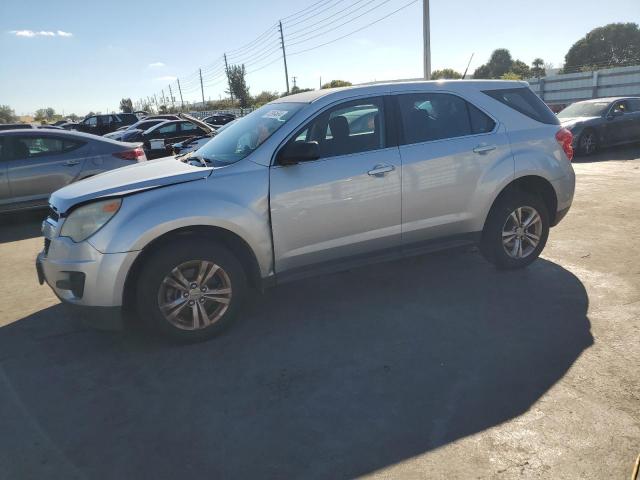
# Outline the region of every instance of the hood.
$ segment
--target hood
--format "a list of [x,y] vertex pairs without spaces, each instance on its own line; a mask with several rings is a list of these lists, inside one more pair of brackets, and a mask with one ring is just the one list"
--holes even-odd
[[50,198],[50,203],[58,213],[63,214],[75,205],[99,198],[125,195],[165,186],[207,178],[211,173],[213,169],[200,166],[194,166],[178,161],[173,157],[167,157],[157,160],[138,163],[125,167],[106,172],[72,184],[54,192]]
[[216,130],[210,125],[194,117],[187,114],[181,113],[177,115],[183,119],[191,122],[200,127],[204,130],[209,133],[215,133]]
[[574,125],[580,122],[584,122],[600,118],[601,117],[592,117],[586,116],[588,117],[577,117],[559,118],[560,122],[562,126],[567,126]]

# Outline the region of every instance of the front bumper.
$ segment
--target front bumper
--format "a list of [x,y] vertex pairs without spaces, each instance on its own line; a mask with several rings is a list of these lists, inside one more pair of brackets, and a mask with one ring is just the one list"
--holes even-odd
[[36,268],[40,283],[46,282],[63,302],[73,305],[88,307],[122,307],[124,287],[127,274],[138,252],[129,252],[105,254],[99,251],[88,241],[76,243],[69,238],[57,236],[57,225],[48,219],[43,223],[43,232],[45,236],[45,247],[36,260]]

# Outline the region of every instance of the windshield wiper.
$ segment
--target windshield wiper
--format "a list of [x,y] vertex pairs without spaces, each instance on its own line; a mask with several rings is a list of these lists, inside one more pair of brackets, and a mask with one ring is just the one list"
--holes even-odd
[[214,163],[210,160],[202,156],[193,155],[189,157],[189,160],[193,159],[199,161],[203,167],[208,167],[209,165],[207,164],[211,164]]

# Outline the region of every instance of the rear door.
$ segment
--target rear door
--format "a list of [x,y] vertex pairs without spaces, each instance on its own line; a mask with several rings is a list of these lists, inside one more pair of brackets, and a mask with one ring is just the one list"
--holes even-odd
[[70,139],[48,135],[36,135],[22,136],[16,135],[10,137],[8,148],[8,158],[6,162],[10,193],[13,201],[28,204],[38,204],[45,203],[51,193],[74,181],[82,169],[85,158],[89,156],[90,147],[87,143],[74,139]]
[[634,124],[633,114],[630,112],[630,108],[627,100],[619,100],[613,104],[607,118],[607,130],[609,142],[613,144],[629,142],[633,136]]
[[475,198],[481,181],[493,165],[506,159],[512,163],[511,149],[507,136],[494,119],[466,100],[452,93],[436,93],[418,92],[395,94],[401,121],[400,148],[402,164],[402,241],[405,248],[420,247],[423,242],[470,232],[470,225],[474,218],[473,210]]
[[7,170],[7,164],[5,160],[5,156],[6,152],[5,148],[6,138],[8,137],[0,137],[0,206],[5,203],[9,202],[9,196],[10,198],[9,190]]
[[640,141],[640,98],[633,98],[628,100],[628,105],[630,110],[629,114],[631,118],[630,138],[627,140],[630,142]]

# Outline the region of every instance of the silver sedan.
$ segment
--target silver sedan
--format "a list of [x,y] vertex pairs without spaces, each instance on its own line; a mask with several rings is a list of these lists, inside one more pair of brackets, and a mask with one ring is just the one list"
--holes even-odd
[[45,207],[51,193],[73,182],[110,170],[147,160],[140,143],[129,143],[116,141],[89,134],[59,130],[17,129],[15,130],[0,131],[0,212],[6,211]]

